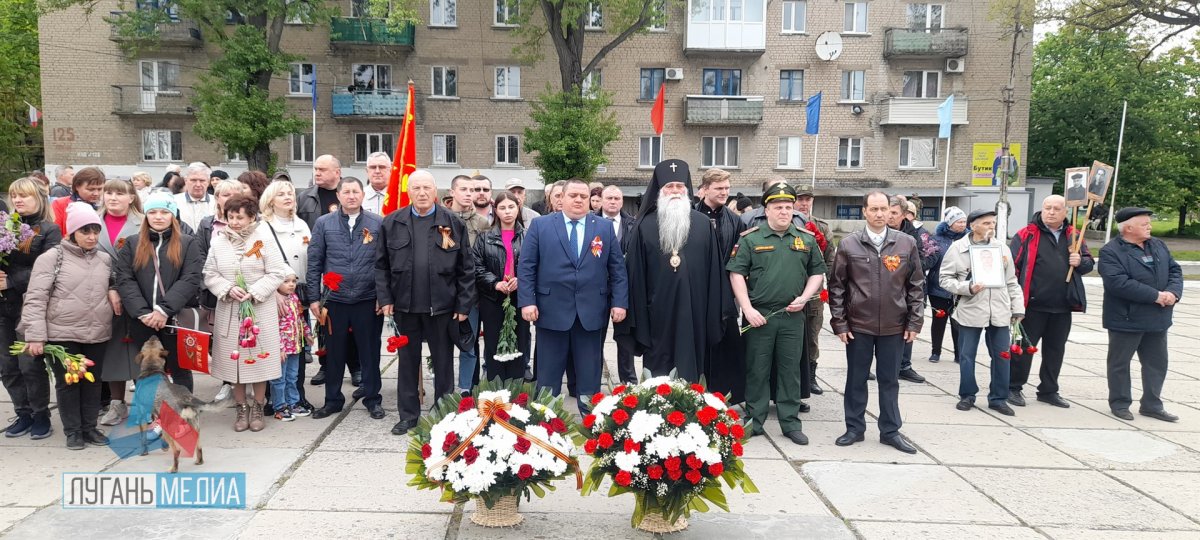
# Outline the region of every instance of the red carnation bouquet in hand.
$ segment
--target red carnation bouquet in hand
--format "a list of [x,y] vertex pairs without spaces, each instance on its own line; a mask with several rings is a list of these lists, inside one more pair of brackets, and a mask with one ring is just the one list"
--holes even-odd
[[1010,344],[1009,349],[1001,352],[999,356],[1004,359],[1008,359],[1025,354],[1030,355],[1035,354],[1038,350],[1026,336],[1025,330],[1019,319],[1014,319],[1010,326]]
[[320,312],[317,323],[326,329],[326,336],[330,331],[328,313],[325,305],[332,293],[338,291],[344,278],[340,273],[329,271],[322,274],[322,283],[323,293],[319,301]]

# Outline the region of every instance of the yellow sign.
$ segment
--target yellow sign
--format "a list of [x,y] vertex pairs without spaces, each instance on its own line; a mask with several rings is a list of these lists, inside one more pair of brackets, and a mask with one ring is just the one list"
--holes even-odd
[[[975,187],[999,186],[1000,167],[1002,143],[974,143],[972,157],[972,180],[971,185]],[[1013,142],[1010,146],[1010,153],[1016,160],[1016,168],[1019,172],[1019,165],[1024,162],[1021,150],[1021,144]],[[1009,185],[1017,185],[1019,176],[1015,171],[1010,178]]]

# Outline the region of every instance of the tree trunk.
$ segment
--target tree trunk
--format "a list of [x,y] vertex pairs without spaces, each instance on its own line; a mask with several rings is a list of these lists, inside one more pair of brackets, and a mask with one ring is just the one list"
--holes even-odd
[[248,170],[255,171],[259,171],[267,173],[270,166],[272,153],[268,143],[263,143],[250,151],[246,156]]
[[1181,236],[1185,235],[1185,229],[1187,221],[1187,217],[1189,205],[1185,203],[1180,205],[1179,210],[1178,221],[1176,235]]

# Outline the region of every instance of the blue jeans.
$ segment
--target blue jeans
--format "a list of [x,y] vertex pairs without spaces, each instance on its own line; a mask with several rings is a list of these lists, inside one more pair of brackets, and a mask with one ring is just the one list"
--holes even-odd
[[[464,351],[459,350],[459,357],[458,366],[459,370],[458,381],[458,388],[462,390],[470,390],[473,386],[474,375],[477,368],[478,359],[473,347],[472,350]],[[472,309],[468,315],[468,319],[473,335],[478,336],[480,321],[478,307]],[[455,321],[451,324],[458,324]]]
[[272,406],[278,410],[285,406],[294,406],[298,404],[300,398],[296,382],[300,363],[300,354],[289,354],[281,366],[281,377],[271,381]]
[[981,335],[985,336],[986,344],[991,360],[991,379],[989,387],[988,402],[994,405],[1004,403],[1009,395],[1010,359],[999,358],[999,353],[1009,350],[1010,344],[1009,326],[989,326],[984,328],[960,326],[958,359],[960,367],[960,381],[959,394],[960,398],[969,398],[973,401],[979,389],[975,375],[975,359]]

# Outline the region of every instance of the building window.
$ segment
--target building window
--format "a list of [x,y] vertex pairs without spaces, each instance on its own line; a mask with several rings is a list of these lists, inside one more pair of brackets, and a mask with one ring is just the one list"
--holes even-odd
[[899,142],[899,169],[931,169],[936,168],[936,147],[934,138],[901,138]]
[[498,165],[518,165],[519,161],[519,137],[516,135],[500,135],[496,137],[496,146],[495,163]]
[[360,93],[370,93],[378,91],[391,91],[390,65],[376,64],[352,64],[352,78],[354,91]]
[[785,169],[798,169],[802,167],[801,148],[801,137],[797,136],[778,137],[778,155],[777,168]]
[[135,7],[139,10],[165,10],[169,18],[173,22],[179,22],[178,7],[174,0],[138,0]]
[[640,89],[639,100],[655,100],[662,85],[665,79],[665,68],[642,68],[640,71]]
[[783,2],[783,15],[782,32],[786,34],[801,33],[805,33],[806,29],[806,1],[802,0],[789,0]]
[[837,168],[848,169],[855,169],[862,168],[862,139],[858,138],[839,138]]
[[844,33],[867,33],[868,2],[849,2],[845,4]]
[[599,30],[603,29],[603,20],[602,5],[598,2],[589,2],[586,15],[585,29],[594,30]]
[[836,218],[842,220],[859,220],[863,219],[862,212],[862,205],[837,205],[836,210]]
[[903,81],[902,96],[906,97],[925,98],[939,98],[939,92],[941,73],[940,71],[905,71],[903,74]]
[[662,159],[662,136],[643,136],[639,138],[639,168],[651,168],[656,166]]
[[[285,22],[288,24],[306,24],[306,21],[313,21],[313,6],[306,0],[284,0],[286,17]],[[166,3],[165,0],[161,3]]]
[[432,26],[439,26],[452,27],[456,26],[456,0],[430,0],[430,20],[429,24]]
[[290,162],[295,163],[310,163],[314,161],[313,150],[313,138],[312,134],[292,134],[290,137]]
[[865,101],[865,71],[859,70],[852,71],[843,71],[841,83],[841,101]]
[[499,26],[517,26],[517,21],[519,0],[495,0],[494,25]]
[[692,2],[691,20],[695,22],[763,22],[765,0],[713,0],[705,2]]
[[803,88],[804,70],[780,70],[780,87],[779,99],[785,101],[796,101],[803,100]]
[[432,146],[433,154],[433,164],[438,165],[448,165],[457,164],[457,139],[456,135],[450,134],[438,134],[433,136],[433,142]]
[[495,68],[495,72],[494,97],[504,99],[517,99],[521,97],[520,92],[520,67],[510,66]]
[[907,9],[907,21],[910,29],[916,31],[935,32],[943,28],[944,16],[944,6],[937,4],[908,4]]
[[432,86],[431,95],[439,97],[457,97],[457,81],[456,68],[443,66],[432,66]]
[[169,92],[178,91],[179,65],[177,61],[151,60],[144,60],[139,62],[142,90],[146,91]]
[[650,31],[666,31],[666,19],[667,15],[666,6],[666,0],[652,0],[651,9],[655,17],[655,21],[650,23],[647,27]]
[[716,137],[704,136],[702,140],[702,167],[727,167],[734,168],[738,167],[739,137]]
[[376,152],[385,152],[390,154],[395,151],[395,133],[355,133],[355,163],[365,163],[370,154]]
[[703,84],[702,89],[704,95],[716,95],[733,96],[740,95],[741,69],[703,69]]
[[597,68],[584,77],[581,88],[583,94],[587,95],[597,91],[602,87],[602,69]]
[[310,63],[290,63],[289,86],[289,94],[294,95],[298,95],[311,96],[313,91],[314,75],[314,65]]
[[168,161],[182,161],[182,131],[174,130],[143,130],[143,161],[151,162]]

